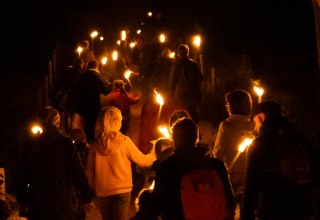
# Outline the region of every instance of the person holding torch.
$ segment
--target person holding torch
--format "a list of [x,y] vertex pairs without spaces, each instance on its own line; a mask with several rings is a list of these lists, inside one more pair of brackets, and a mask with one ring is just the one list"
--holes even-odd
[[245,153],[239,153],[238,148],[243,139],[253,133],[254,127],[254,123],[251,121],[249,116],[251,111],[252,102],[251,95],[247,91],[243,90],[235,90],[225,95],[226,105],[226,109],[229,115],[229,116],[226,120],[221,122],[219,126],[218,132],[216,137],[214,145],[213,150],[214,155],[225,162],[229,172],[233,189],[235,193],[238,204],[240,203],[242,192],[243,180],[245,168]]
[[87,69],[87,66],[88,62],[95,59],[95,55],[94,55],[93,51],[92,51],[89,49],[90,45],[89,41],[85,40],[80,43],[80,47],[82,48],[81,53],[79,53],[79,57],[83,60],[85,64],[84,69]]

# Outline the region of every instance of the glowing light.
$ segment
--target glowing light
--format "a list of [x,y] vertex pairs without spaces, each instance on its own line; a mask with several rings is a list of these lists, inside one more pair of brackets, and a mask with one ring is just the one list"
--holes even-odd
[[103,57],[101,60],[101,63],[104,65],[107,63],[108,59],[107,57]]
[[153,14],[151,11],[147,13],[148,17],[151,17]]
[[80,57],[83,50],[83,48],[79,46],[76,51],[78,52],[79,56]]
[[97,37],[98,33],[97,31],[94,31],[89,35],[93,38]]
[[244,152],[249,145],[253,142],[254,138],[253,139],[251,135],[250,137],[245,138],[242,143],[241,142],[239,146],[238,147],[238,151],[237,153],[230,164],[230,165],[227,164],[229,170],[231,170],[234,165],[238,159],[242,152]]
[[155,180],[153,180],[153,181],[149,188],[147,189],[152,190],[153,190],[155,185]]
[[136,45],[136,43],[135,42],[131,42],[129,45],[131,49],[135,47]]
[[169,58],[174,59],[175,57],[175,52],[171,52],[170,54],[169,52]]
[[201,43],[201,37],[199,35],[195,35],[197,36],[194,36],[193,41],[193,45],[196,47],[200,47]]
[[117,45],[120,45],[121,44],[121,40],[117,40]]
[[140,29],[136,31],[137,34],[141,34],[142,31]]
[[264,89],[260,87],[256,86],[254,86],[254,90],[258,96],[262,96],[264,93]]
[[124,76],[127,80],[131,88],[133,88],[133,87],[130,81],[130,77],[133,72],[131,70],[127,70],[124,74]]
[[124,75],[124,76],[128,81],[130,77],[132,72],[131,70],[127,70]]
[[118,58],[118,52],[117,51],[113,51],[112,56],[113,61],[116,61]]
[[99,41],[103,41],[104,39],[104,37],[102,35],[99,39],[101,40]]
[[171,136],[167,127],[165,126],[159,126],[158,129],[161,133],[161,135],[162,133],[164,137],[168,138],[172,137]]
[[160,43],[164,43],[166,40],[166,36],[164,34],[160,34],[159,37],[159,41]]
[[156,124],[158,124],[161,114],[162,106],[164,105],[164,101],[161,95],[155,90],[154,89],[154,93],[156,94],[156,100],[159,104],[159,110]]
[[164,101],[161,95],[155,90],[154,91],[156,95],[156,101],[160,104],[158,105],[162,105],[160,106],[164,105]]
[[124,41],[126,40],[126,31],[124,30],[122,31],[121,32],[121,40]]
[[31,129],[32,133],[35,134],[40,134],[44,131],[43,130],[39,125],[33,125]]
[[252,143],[254,139],[252,138],[245,138],[245,140],[240,144],[238,148],[238,152],[242,152],[241,153]]
[[254,86],[253,88],[258,97],[258,103],[261,103],[262,101],[262,96],[264,93],[264,89],[262,87],[258,86]]

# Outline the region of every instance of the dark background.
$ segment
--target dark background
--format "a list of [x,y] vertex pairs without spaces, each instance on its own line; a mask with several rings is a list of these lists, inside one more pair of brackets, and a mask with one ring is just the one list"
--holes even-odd
[[[278,101],[283,105],[285,114],[318,146],[320,133],[319,128],[319,71],[317,61],[317,52],[314,11],[312,1],[300,0],[246,0],[242,1],[232,0],[200,0],[192,2],[164,0],[113,1],[91,0],[48,0],[46,1],[28,1],[8,2],[6,7],[2,7],[1,18],[1,28],[2,42],[0,50],[1,56],[1,109],[2,113],[1,134],[1,153],[8,155],[15,151],[17,143],[22,140],[32,116],[41,106],[40,100],[44,76],[47,72],[48,62],[51,58],[53,49],[62,48],[61,61],[63,65],[72,63],[70,57],[77,43],[84,39],[88,39],[89,32],[95,28],[103,31],[106,37],[124,28],[137,28],[143,20],[146,32],[151,34],[159,30],[167,30],[177,43],[186,41],[185,37],[196,32],[201,33],[204,37],[204,45],[203,52],[207,67],[215,67],[218,77],[224,81],[224,92],[237,86],[242,87],[239,78],[248,78],[260,79],[266,90],[265,99],[272,99]],[[225,115],[222,98],[217,103],[213,121],[217,124]],[[151,18],[147,18],[145,13],[150,10],[156,15]]]

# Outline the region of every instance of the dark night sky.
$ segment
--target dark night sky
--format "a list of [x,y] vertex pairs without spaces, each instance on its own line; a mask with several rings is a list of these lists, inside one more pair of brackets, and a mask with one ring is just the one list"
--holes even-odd
[[[298,81],[311,81],[318,72],[316,64],[316,47],[313,11],[311,0],[245,0],[241,1],[233,0],[200,0],[192,2],[165,0],[139,0],[135,1],[125,0],[110,1],[94,0],[55,0],[35,1],[8,1],[8,8],[2,8],[1,19],[1,34],[3,39],[1,49],[1,67],[3,79],[1,83],[1,98],[4,121],[1,126],[1,133],[7,136],[14,136],[14,126],[32,111],[33,102],[32,95],[39,85],[40,78],[46,71],[48,61],[57,42],[73,47],[75,43],[85,38],[90,29],[94,27],[104,29],[105,33],[119,30],[126,26],[134,25],[132,22],[143,18],[149,9],[161,15],[161,19],[150,22],[156,27],[169,27],[172,34],[178,38],[179,34],[200,31],[204,34],[206,42],[205,52],[209,64],[218,66],[225,62],[230,57],[237,57],[243,54],[251,58],[254,71],[256,75],[280,88],[280,83],[289,82],[285,85],[291,85],[290,91],[296,90]],[[8,132],[6,126],[13,124]]]
[[[72,44],[86,37],[83,33],[88,34],[91,28],[95,27],[109,31],[116,31],[127,25],[132,25],[134,21],[142,20],[149,9],[162,15],[161,19],[154,21],[154,27],[166,26],[176,31],[175,36],[181,33],[201,30],[207,39],[206,50],[210,56],[219,56],[226,54],[237,54],[246,53],[255,59],[259,69],[259,65],[265,65],[264,60],[279,60],[277,56],[285,55],[286,59],[310,60],[315,58],[315,37],[313,19],[313,11],[311,1],[299,0],[245,0],[241,1],[229,0],[201,0],[193,2],[161,0],[143,0],[133,1],[123,0],[113,1],[91,0],[49,0],[47,1],[16,2],[4,10],[2,22],[2,34],[5,40],[3,49],[9,58],[1,66],[9,66],[13,63],[21,63],[21,65],[14,65],[24,72],[27,64],[32,63],[27,67],[33,70],[36,63],[40,67],[44,60],[48,60],[51,51],[55,46],[56,42],[61,41]],[[277,63],[277,67],[283,65]]]

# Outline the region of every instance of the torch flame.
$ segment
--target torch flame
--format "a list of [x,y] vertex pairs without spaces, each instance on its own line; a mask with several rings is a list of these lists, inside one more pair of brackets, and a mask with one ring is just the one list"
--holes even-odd
[[161,106],[164,105],[164,101],[161,95],[155,90],[154,91],[156,95],[156,100]]
[[174,59],[175,55],[175,52],[171,52],[170,54],[169,52],[169,58]]
[[155,185],[155,180],[153,180],[153,181],[149,188],[147,189],[152,190],[153,190]]
[[98,32],[97,31],[93,31],[90,36],[93,38],[95,38],[98,34]]
[[107,57],[103,57],[101,61],[102,64],[105,65],[107,63],[108,59]]
[[116,61],[118,58],[118,53],[119,52],[115,51],[112,53],[112,57],[113,61]]
[[135,47],[136,45],[136,43],[135,42],[131,42],[129,45],[131,49]]
[[159,37],[159,39],[160,43],[164,43],[166,39],[166,36],[164,34],[160,34]]
[[194,46],[199,47],[200,47],[201,41],[201,37],[199,35],[195,35],[197,36],[194,36],[193,42]]
[[169,131],[167,127],[165,126],[159,126],[158,129],[164,136],[164,137],[169,138],[171,137],[171,134],[170,136]]
[[121,32],[121,40],[124,41],[126,40],[126,31],[124,30],[122,31]]
[[127,80],[130,78],[132,71],[131,70],[127,70],[124,75]]
[[80,56],[83,50],[83,48],[79,46],[77,49],[77,51],[79,55]]
[[32,126],[31,130],[33,134],[40,134],[44,131],[43,130],[39,125],[36,125]]
[[255,139],[251,138],[247,138],[239,145],[238,150],[238,152],[242,153],[253,141]]
[[262,96],[264,93],[264,89],[262,87],[254,86],[254,90],[258,96]]

